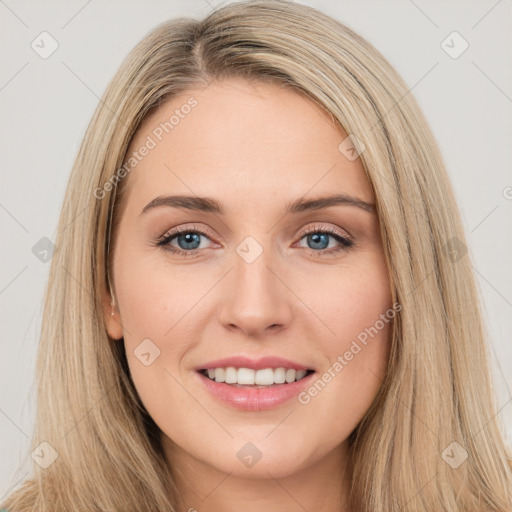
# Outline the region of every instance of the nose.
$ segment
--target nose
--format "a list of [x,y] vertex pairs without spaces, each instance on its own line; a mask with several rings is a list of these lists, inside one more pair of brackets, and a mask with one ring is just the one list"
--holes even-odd
[[226,329],[234,332],[239,331],[248,337],[260,338],[271,333],[279,332],[290,324],[292,316],[292,301],[293,295],[286,285],[286,280],[279,272],[273,269],[278,267],[266,257],[266,251],[264,251],[256,260],[249,263],[237,255],[234,259],[235,268],[231,271],[228,284],[222,299],[222,304],[219,315],[219,321]]

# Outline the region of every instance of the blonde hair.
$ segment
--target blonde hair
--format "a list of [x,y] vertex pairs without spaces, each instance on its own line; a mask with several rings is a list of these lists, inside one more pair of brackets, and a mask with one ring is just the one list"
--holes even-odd
[[[133,135],[145,117],[167,99],[215,80],[236,77],[280,83],[312,99],[350,134],[354,134],[366,147],[360,155],[375,196],[394,300],[403,306],[395,318],[388,373],[374,402],[350,438],[353,469],[350,501],[353,508],[364,512],[490,511],[511,512],[512,469],[497,414],[480,303],[469,258],[465,250],[465,234],[442,158],[422,112],[401,77],[371,44],[336,20],[312,8],[292,2],[256,0],[229,4],[200,21],[186,18],[171,20],[156,27],[131,51],[109,85],[91,121],[73,167],[62,210],[48,284],[37,367],[38,407],[32,449],[47,441],[59,456],[46,470],[34,463],[34,474],[2,504],[12,512],[46,512],[110,510],[176,511],[178,500],[172,472],[164,460],[157,428],[141,403],[129,375],[123,345],[108,338],[100,299],[108,288],[108,264],[111,254],[109,225],[120,209],[115,201],[128,177],[111,181],[124,162]],[[456,468],[444,461],[454,449],[468,458]]]

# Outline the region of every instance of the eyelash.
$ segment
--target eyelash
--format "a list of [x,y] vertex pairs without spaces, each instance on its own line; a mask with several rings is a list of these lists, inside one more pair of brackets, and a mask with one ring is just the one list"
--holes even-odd
[[[299,241],[310,233],[326,234],[335,239],[340,245],[336,248],[330,250],[326,249],[319,250],[307,249],[314,255],[333,255],[341,252],[350,250],[355,245],[354,241],[342,235],[332,227],[326,227],[312,226],[304,231],[299,239]],[[195,256],[201,249],[196,249],[188,251],[181,250],[169,245],[172,240],[181,234],[197,234],[210,238],[209,234],[197,229],[195,227],[178,227],[164,234],[156,243],[156,245],[165,249],[178,256],[191,257]]]

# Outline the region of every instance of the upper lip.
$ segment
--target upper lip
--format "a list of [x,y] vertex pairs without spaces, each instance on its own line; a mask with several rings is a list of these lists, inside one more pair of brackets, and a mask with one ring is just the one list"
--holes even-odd
[[276,368],[283,367],[288,369],[303,370],[311,370],[312,368],[287,359],[275,356],[266,356],[259,359],[253,359],[243,356],[236,356],[208,362],[195,368],[197,371],[218,368],[234,367],[237,368],[247,368],[257,370],[268,368]]

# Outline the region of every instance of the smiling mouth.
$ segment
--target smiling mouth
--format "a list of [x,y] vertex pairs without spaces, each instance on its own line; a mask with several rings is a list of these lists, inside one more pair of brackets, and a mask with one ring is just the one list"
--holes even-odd
[[199,373],[214,382],[227,384],[233,387],[242,388],[266,388],[290,384],[301,380],[315,371],[313,370],[297,370],[283,367],[275,368],[268,368],[257,370],[246,368],[225,367],[227,368],[221,368],[205,369],[199,370]]

